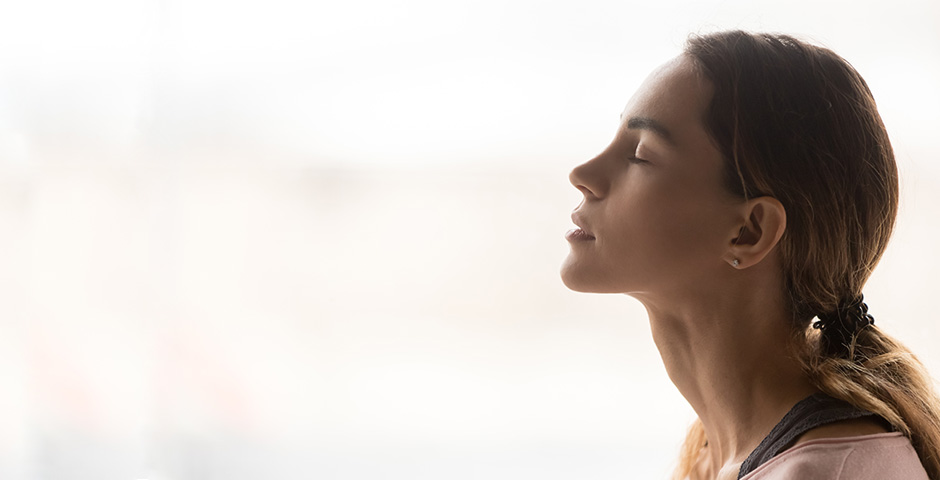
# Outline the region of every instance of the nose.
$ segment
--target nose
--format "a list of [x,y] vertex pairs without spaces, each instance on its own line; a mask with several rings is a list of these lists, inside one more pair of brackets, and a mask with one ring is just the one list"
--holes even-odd
[[599,164],[602,157],[599,156],[574,168],[569,175],[569,181],[584,195],[586,199],[600,199],[606,194],[605,177]]

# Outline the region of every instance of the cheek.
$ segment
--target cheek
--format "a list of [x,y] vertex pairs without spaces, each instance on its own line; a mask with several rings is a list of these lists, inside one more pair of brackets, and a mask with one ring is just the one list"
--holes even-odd
[[619,217],[626,220],[619,225],[617,250],[640,261],[647,259],[663,268],[668,264],[685,265],[696,263],[713,252],[720,238],[716,210],[709,201],[709,197],[693,189],[674,189],[658,189],[658,194],[643,197],[632,204],[628,211],[622,212]]

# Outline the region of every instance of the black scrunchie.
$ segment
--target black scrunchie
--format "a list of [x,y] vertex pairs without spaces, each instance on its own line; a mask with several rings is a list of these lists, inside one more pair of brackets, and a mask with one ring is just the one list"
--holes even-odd
[[869,325],[874,325],[874,317],[868,313],[868,306],[864,302],[863,294],[850,301],[841,302],[835,311],[816,315],[819,320],[813,323],[814,328],[822,330],[823,336],[830,339],[830,346],[838,349],[843,352],[848,350],[849,345],[856,334]]

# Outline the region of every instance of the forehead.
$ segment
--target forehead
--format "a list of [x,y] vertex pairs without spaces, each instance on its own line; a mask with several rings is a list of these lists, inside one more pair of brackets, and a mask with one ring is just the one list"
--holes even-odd
[[624,126],[630,118],[641,117],[650,118],[663,125],[671,132],[678,144],[697,143],[705,133],[703,119],[712,95],[711,85],[697,70],[691,60],[683,56],[679,56],[660,66],[651,73],[629,101],[621,116]]

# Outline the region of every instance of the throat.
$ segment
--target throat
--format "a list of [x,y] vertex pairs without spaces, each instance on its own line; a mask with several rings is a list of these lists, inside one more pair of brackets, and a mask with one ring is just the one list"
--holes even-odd
[[654,338],[670,378],[698,415],[703,424],[708,440],[707,454],[710,478],[736,478],[742,464],[793,406],[818,391],[808,380],[797,357],[790,348],[792,335],[789,319],[767,314],[742,317],[732,316],[656,316],[651,312],[650,320]]

